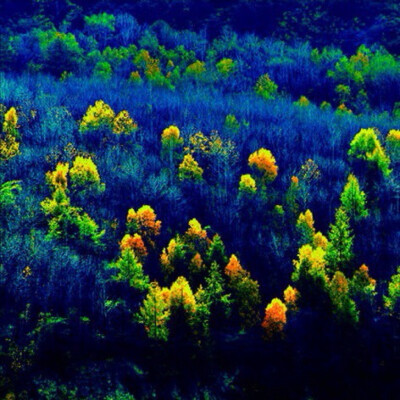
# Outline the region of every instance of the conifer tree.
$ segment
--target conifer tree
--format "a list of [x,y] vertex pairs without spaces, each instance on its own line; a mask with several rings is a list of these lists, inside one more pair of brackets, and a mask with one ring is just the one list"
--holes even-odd
[[364,192],[360,188],[359,183],[357,179],[353,174],[349,174],[347,182],[340,197],[342,207],[349,217],[358,220],[367,216],[368,216],[368,212],[366,208],[366,197]]
[[170,317],[169,296],[169,290],[164,288],[160,288],[157,282],[151,282],[148,293],[141,306],[137,316],[140,323],[143,324],[148,336],[153,339],[164,341],[168,341],[169,331],[167,324]]
[[335,217],[335,224],[331,224],[328,236],[329,240],[325,258],[330,269],[334,271],[340,270],[345,271],[350,267],[350,264],[354,256],[352,249],[353,245],[353,238],[351,229],[349,225],[349,219],[343,207],[339,207],[336,212]]

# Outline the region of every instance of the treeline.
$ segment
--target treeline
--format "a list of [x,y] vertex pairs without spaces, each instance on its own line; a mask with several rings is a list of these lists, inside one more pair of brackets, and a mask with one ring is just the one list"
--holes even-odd
[[352,53],[361,44],[371,45],[375,43],[384,44],[392,52],[399,54],[400,50],[397,31],[400,15],[398,2],[391,0],[379,1],[357,0],[348,1],[342,0],[309,0],[305,1],[293,0],[276,1],[272,0],[235,0],[231,1],[189,0],[158,1],[140,0],[132,1],[120,0],[111,2],[95,0],[84,1],[74,0],[20,0],[16,1],[4,0],[0,6],[0,19],[2,25],[17,31],[52,23],[59,29],[65,22],[75,28],[83,25],[82,15],[89,15],[105,11],[112,14],[125,13],[133,14],[141,23],[151,24],[158,20],[164,20],[177,29],[187,29],[197,31],[205,28],[210,39],[219,35],[223,26],[228,26],[237,32],[246,33],[255,33],[263,37],[272,36],[281,40],[306,40],[321,48],[334,43],[348,53]]

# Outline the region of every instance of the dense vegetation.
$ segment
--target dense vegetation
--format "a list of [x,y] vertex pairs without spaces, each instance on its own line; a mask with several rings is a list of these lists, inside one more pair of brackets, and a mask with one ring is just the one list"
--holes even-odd
[[337,1],[233,1],[228,5],[212,1],[126,2],[20,0],[0,2],[0,83],[0,397],[8,399],[86,399],[363,398],[393,398],[400,386],[396,368],[400,359],[400,58],[399,35],[393,35],[400,20],[400,8],[395,2]]

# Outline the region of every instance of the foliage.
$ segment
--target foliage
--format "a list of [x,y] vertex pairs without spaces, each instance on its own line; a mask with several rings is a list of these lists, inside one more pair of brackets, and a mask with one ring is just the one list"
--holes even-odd
[[266,338],[270,339],[277,335],[282,335],[282,333],[286,323],[286,316],[287,308],[283,302],[278,298],[274,298],[267,306],[265,310],[265,315],[263,320],[261,324],[265,332]]
[[338,270],[347,271],[350,266],[350,262],[354,259],[354,254],[352,250],[353,242],[353,237],[351,229],[349,225],[349,218],[343,207],[339,207],[335,214],[335,224],[330,224],[330,230],[328,234],[328,238],[329,240],[326,253],[326,259],[330,269],[334,271]]
[[376,131],[372,127],[367,129],[361,129],[354,137],[350,144],[350,148],[348,152],[349,156],[359,159],[367,161],[368,165],[374,166],[382,172],[384,176],[388,176],[391,171],[389,168],[390,160],[386,154],[378,138]]
[[366,208],[366,196],[364,192],[360,189],[359,183],[357,179],[353,174],[349,174],[346,184],[340,197],[342,207],[348,216],[352,218],[357,220],[368,216],[368,211]]
[[257,81],[254,89],[256,93],[265,99],[272,99],[275,97],[278,87],[276,83],[272,81],[268,74],[264,74],[259,77]]

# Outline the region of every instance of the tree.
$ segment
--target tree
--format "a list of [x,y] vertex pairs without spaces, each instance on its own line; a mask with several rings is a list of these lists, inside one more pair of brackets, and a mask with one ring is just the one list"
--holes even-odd
[[138,321],[143,324],[148,336],[153,339],[165,341],[168,341],[169,330],[167,324],[170,317],[169,296],[169,290],[164,288],[160,288],[157,282],[151,282],[148,293],[137,315]]
[[180,131],[177,126],[171,125],[163,130],[161,135],[162,151],[163,155],[169,157],[170,165],[172,165],[174,160],[174,151],[181,147],[183,143],[183,139],[180,135]]
[[305,244],[313,244],[315,232],[314,224],[314,220],[312,212],[308,208],[304,213],[300,213],[298,219],[296,223],[296,228],[298,232],[300,237],[299,244],[301,246]]
[[260,149],[254,152],[249,156],[248,161],[249,166],[259,172],[260,172],[265,182],[272,182],[276,177],[278,173],[278,166],[276,165],[276,161],[274,157],[270,151],[264,148],[260,148]]
[[285,326],[287,321],[286,316],[287,308],[285,304],[278,298],[274,298],[267,306],[265,309],[265,315],[261,325],[264,330],[266,338],[270,339],[278,335],[282,335]]
[[366,197],[364,192],[360,188],[359,183],[357,179],[353,174],[349,174],[347,182],[340,197],[342,207],[349,217],[358,220],[367,216],[368,216],[368,212],[366,208]]
[[376,280],[370,277],[369,273],[369,269],[364,263],[355,272],[352,279],[349,282],[350,293],[352,297],[360,300],[365,301],[371,304],[376,294],[375,290],[376,286]]
[[287,305],[288,310],[296,311],[298,306],[297,305],[298,300],[300,296],[299,291],[295,288],[293,288],[290,284],[284,291],[284,300],[286,307]]
[[0,161],[7,161],[19,154],[19,142],[16,140],[19,138],[18,125],[18,115],[15,108],[11,107],[4,115],[4,120],[2,128],[4,134],[0,134]]
[[46,198],[40,203],[44,214],[50,217],[48,237],[65,240],[66,242],[75,241],[83,248],[92,247],[102,247],[101,239],[105,232],[104,229],[100,231],[98,226],[92,218],[79,207],[71,206],[70,199],[67,194],[68,188],[68,181],[69,163],[58,163],[55,170],[46,172],[46,180],[48,184],[53,191],[50,197]]
[[176,271],[182,271],[185,267],[187,256],[187,250],[185,245],[179,236],[170,240],[167,247],[162,250],[160,257],[160,261],[161,267],[165,277],[168,278]]
[[4,114],[3,131],[6,135],[10,135],[14,137],[18,137],[18,116],[15,108],[13,107],[12,107]]
[[352,249],[353,243],[353,238],[351,229],[349,225],[349,219],[343,207],[339,207],[336,212],[335,217],[335,224],[330,226],[330,230],[328,234],[328,238],[329,240],[325,257],[329,266],[332,271],[342,270],[346,270],[350,267],[350,263],[354,256]]
[[83,133],[87,131],[93,130],[104,129],[111,130],[115,116],[115,114],[111,107],[102,100],[97,100],[94,105],[89,105],[87,110],[80,123],[79,131]]
[[216,65],[217,70],[221,75],[225,76],[227,76],[234,70],[236,63],[232,59],[228,58],[224,58],[217,62]]
[[358,323],[359,317],[355,302],[350,297],[349,289],[349,285],[347,280],[344,274],[340,271],[336,271],[330,283],[329,288],[329,292],[332,303],[333,309],[334,314],[338,317],[339,320],[353,324]]
[[104,80],[108,80],[111,78],[112,74],[112,69],[111,65],[108,62],[104,61],[100,61],[96,63],[96,64],[93,71],[93,76]]
[[307,244],[301,247],[298,252],[298,256],[297,260],[292,260],[295,268],[292,274],[292,280],[299,283],[297,285],[300,291],[304,295],[310,291],[312,292],[314,288],[325,290],[328,281],[328,277],[326,273],[326,262],[325,258],[326,254],[324,249],[320,247],[314,248],[311,245]]
[[71,188],[78,190],[85,191],[91,190],[97,193],[102,193],[105,189],[105,184],[101,182],[100,176],[96,165],[90,157],[84,158],[86,157],[78,156],[74,160],[71,168],[69,171],[69,175],[71,184]]
[[354,137],[350,144],[350,148],[348,152],[349,156],[356,159],[365,160],[369,166],[376,168],[381,171],[384,176],[388,176],[392,170],[389,169],[390,159],[386,154],[378,138],[377,133],[372,127],[367,129],[361,129]]
[[391,160],[394,164],[396,164],[400,163],[400,130],[391,129],[388,133],[386,137],[386,147],[390,156]]
[[256,182],[250,174],[245,174],[241,176],[239,184],[239,192],[243,194],[252,195],[256,193],[257,189]]
[[225,265],[227,261],[227,258],[225,250],[225,246],[219,234],[215,234],[210,242],[206,257],[208,264],[210,264],[215,261],[216,262],[221,266]]
[[113,264],[110,266],[117,269],[117,273],[114,278],[117,281],[127,282],[130,286],[141,291],[147,290],[149,286],[149,277],[144,274],[142,265],[139,261],[134,252],[134,251],[128,248],[123,250],[119,259]]
[[17,192],[21,191],[20,181],[12,180],[14,181],[8,181],[1,184],[0,185],[0,211],[2,212],[4,208],[14,203],[16,194]]
[[152,247],[155,245],[154,241],[156,236],[160,235],[161,225],[161,221],[157,220],[157,216],[154,210],[151,206],[147,205],[143,205],[136,211],[132,208],[128,210],[127,217],[127,221],[126,225],[128,232],[132,234],[135,233],[139,234],[146,242],[146,243]]
[[39,39],[42,45],[42,49],[44,57],[44,65],[46,70],[52,74],[59,77],[64,71],[71,72],[75,72],[78,68],[82,59],[83,51],[73,34],[54,31],[50,30],[42,33],[40,39]]
[[134,252],[138,259],[142,262],[148,254],[147,248],[146,247],[141,236],[139,234],[135,233],[134,235],[126,234],[125,234],[120,243],[120,246],[121,252],[128,249]]
[[127,110],[121,110],[116,116],[113,121],[113,126],[112,131],[116,134],[120,134],[129,135],[137,130],[138,126],[136,122],[131,118]]
[[197,182],[202,180],[203,170],[198,164],[191,154],[186,154],[183,159],[183,160],[179,166],[178,171],[178,176],[180,180],[191,180]]
[[400,265],[397,269],[397,273],[392,276],[388,284],[388,294],[383,296],[385,306],[390,312],[395,313],[399,316],[400,310]]
[[265,74],[260,76],[257,81],[254,89],[256,93],[265,99],[269,100],[274,98],[276,94],[278,87],[276,83],[272,81],[268,74],[267,73]]
[[261,299],[259,291],[259,283],[251,278],[249,272],[243,269],[239,261],[235,255],[231,255],[229,262],[225,268],[225,273],[229,279],[229,288],[231,289],[234,300],[238,310],[238,314],[241,320],[241,324],[243,328],[249,328],[259,323],[259,312],[258,308],[261,303]]

